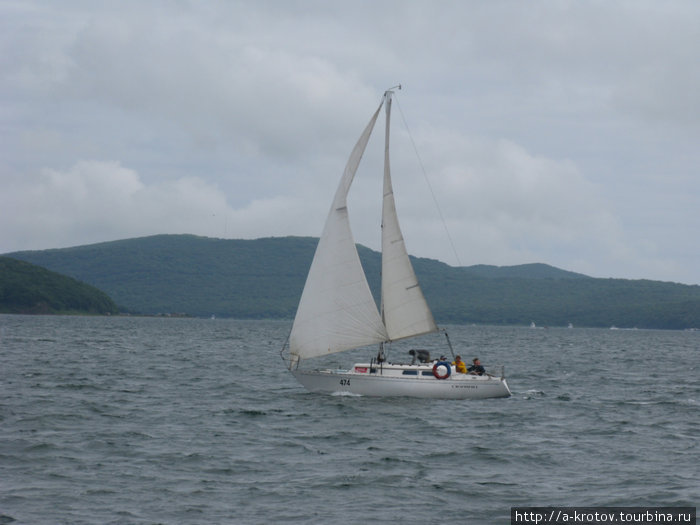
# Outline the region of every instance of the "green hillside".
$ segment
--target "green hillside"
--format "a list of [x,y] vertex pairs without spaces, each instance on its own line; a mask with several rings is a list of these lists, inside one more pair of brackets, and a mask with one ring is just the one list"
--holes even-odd
[[[55,250],[16,252],[12,256],[79,279],[106,291],[121,308],[136,313],[186,313],[190,315],[247,318],[293,318],[318,239],[291,237],[250,240],[224,240],[185,235],[159,235],[154,236]],[[414,267],[438,322],[449,323],[528,324],[534,320],[539,326],[565,326],[570,322],[577,326],[669,328],[680,329],[700,326],[700,287],[658,281],[593,278],[541,264],[498,267],[481,265],[455,268],[435,260],[414,257]],[[379,282],[380,254],[360,245],[359,252],[376,298]]]
[[224,240],[185,235],[159,235],[155,236],[62,249],[25,252],[17,252],[13,256],[80,279],[106,291],[120,307],[130,312],[143,314],[182,313],[198,316],[212,315],[243,318],[276,318],[293,317],[317,240],[310,238],[294,238],[247,240]]
[[0,313],[56,314],[60,313],[105,314],[117,313],[117,306],[107,295],[94,287],[66,276],[26,262],[7,257],[0,257]]

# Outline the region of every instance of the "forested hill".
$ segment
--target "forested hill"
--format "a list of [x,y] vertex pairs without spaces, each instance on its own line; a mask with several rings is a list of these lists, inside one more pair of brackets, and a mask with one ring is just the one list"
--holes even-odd
[[[184,235],[158,235],[63,249],[17,252],[8,255],[73,277],[105,291],[124,310],[143,314],[182,313],[191,315],[248,318],[293,318],[318,239],[303,237],[266,238],[254,240],[226,240]],[[414,267],[438,322],[449,323],[529,324],[532,320],[541,326],[565,326],[570,322],[577,326],[660,328],[680,329],[700,326],[700,286],[643,280],[598,279],[540,264],[499,267],[487,266],[453,267],[432,259],[413,258]],[[359,252],[372,288],[376,292],[379,280],[380,254],[360,245]]]
[[58,314],[62,313],[85,314],[111,314],[119,312],[116,305],[105,293],[89,285],[72,278],[23,261],[7,257],[0,257],[0,313]]

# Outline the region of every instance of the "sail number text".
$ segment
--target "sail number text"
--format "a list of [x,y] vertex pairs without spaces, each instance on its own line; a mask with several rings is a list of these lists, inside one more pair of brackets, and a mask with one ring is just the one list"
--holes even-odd
[[340,385],[345,386],[349,386],[350,384],[350,379],[340,379]]

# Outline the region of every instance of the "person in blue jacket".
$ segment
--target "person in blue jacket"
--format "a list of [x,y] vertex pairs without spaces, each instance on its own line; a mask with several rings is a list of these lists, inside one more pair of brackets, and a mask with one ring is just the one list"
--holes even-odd
[[481,364],[479,358],[474,358],[473,361],[473,365],[471,366],[467,369],[468,373],[481,376],[485,373],[485,369]]

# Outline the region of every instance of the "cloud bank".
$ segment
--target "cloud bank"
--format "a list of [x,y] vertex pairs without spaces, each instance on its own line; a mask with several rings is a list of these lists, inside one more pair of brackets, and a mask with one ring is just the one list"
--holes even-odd
[[[319,234],[346,157],[387,87],[403,83],[395,105],[392,166],[404,234],[410,253],[456,264],[513,264],[543,262],[590,275],[700,282],[700,243],[695,242],[700,224],[700,153],[696,145],[700,139],[699,6],[693,2],[630,2],[538,4],[462,2],[361,2],[345,5],[309,1],[256,3],[140,2],[102,3],[4,2],[0,8],[5,28],[0,37],[0,110],[4,116],[0,139],[0,253],[77,245],[159,233],[183,233],[232,238]],[[350,199],[356,241],[378,248],[381,130],[367,152]]]

